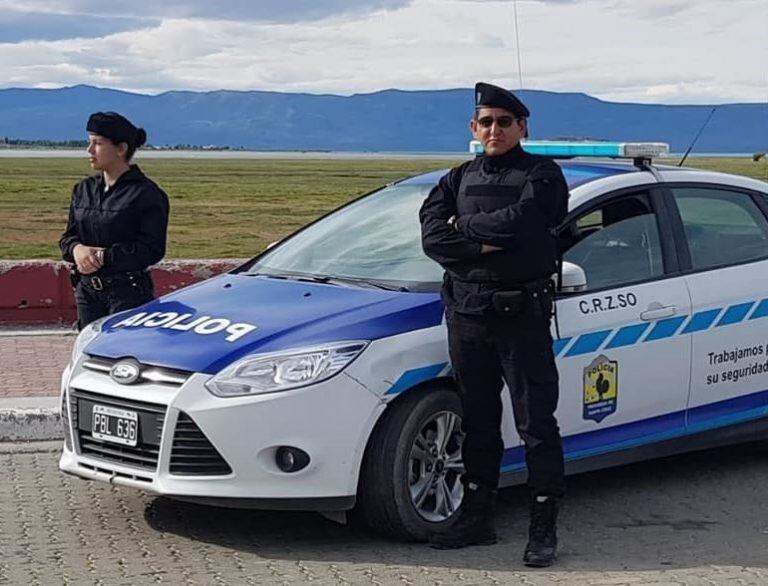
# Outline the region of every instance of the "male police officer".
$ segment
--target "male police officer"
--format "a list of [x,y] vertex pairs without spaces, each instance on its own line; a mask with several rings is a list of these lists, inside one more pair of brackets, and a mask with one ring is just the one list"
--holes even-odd
[[558,502],[564,492],[562,443],[554,414],[558,399],[558,376],[553,356],[550,323],[553,300],[552,274],[556,272],[557,248],[553,230],[563,219],[567,209],[568,188],[559,167],[551,160],[524,152],[519,143],[527,134],[528,108],[508,90],[480,82],[475,87],[476,111],[470,125],[475,138],[484,146],[484,154],[451,170],[431,192],[420,210],[424,251],[445,268],[443,288],[451,360],[463,405],[464,502],[458,520],[447,532],[435,535],[430,542],[437,548],[453,548],[496,543],[493,515],[503,452],[501,429],[503,380],[510,389],[516,427],[525,444],[531,502],[529,540],[523,557],[527,565],[548,566],[556,559],[556,521]]

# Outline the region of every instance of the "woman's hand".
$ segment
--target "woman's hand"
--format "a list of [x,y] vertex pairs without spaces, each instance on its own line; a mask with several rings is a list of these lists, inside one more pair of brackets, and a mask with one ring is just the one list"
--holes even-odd
[[78,272],[84,275],[92,274],[100,269],[103,265],[103,254],[104,248],[87,246],[79,244],[74,247],[72,252]]

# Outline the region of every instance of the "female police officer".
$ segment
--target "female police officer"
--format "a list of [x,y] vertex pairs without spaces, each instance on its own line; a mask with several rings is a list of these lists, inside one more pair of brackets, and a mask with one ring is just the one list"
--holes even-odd
[[73,190],[67,227],[59,243],[64,260],[74,263],[73,276],[79,330],[98,318],[139,305],[153,299],[153,284],[147,268],[161,259],[165,252],[169,207],[167,195],[135,165],[129,163],[135,151],[146,142],[146,132],[116,112],[97,112],[90,116],[86,127],[89,137],[88,155],[92,168],[100,172],[76,184]]

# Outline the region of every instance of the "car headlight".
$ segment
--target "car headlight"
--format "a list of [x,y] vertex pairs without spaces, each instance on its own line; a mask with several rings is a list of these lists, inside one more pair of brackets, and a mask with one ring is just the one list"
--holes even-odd
[[87,325],[79,334],[76,339],[73,347],[71,356],[72,364],[75,364],[82,354],[85,348],[101,331],[102,324],[107,318],[112,316],[108,316],[96,320]]
[[368,341],[345,341],[315,347],[295,349],[267,354],[249,356],[229,366],[205,383],[208,390],[213,394],[220,397],[234,397],[283,391],[313,384],[327,379],[339,373],[359,355],[367,345]]

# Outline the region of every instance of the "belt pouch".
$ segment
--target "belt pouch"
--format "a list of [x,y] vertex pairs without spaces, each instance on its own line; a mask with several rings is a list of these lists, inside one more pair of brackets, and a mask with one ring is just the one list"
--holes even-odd
[[515,316],[521,314],[525,306],[525,294],[523,291],[516,290],[512,291],[498,291],[492,294],[492,304],[496,313],[500,315],[511,316]]

